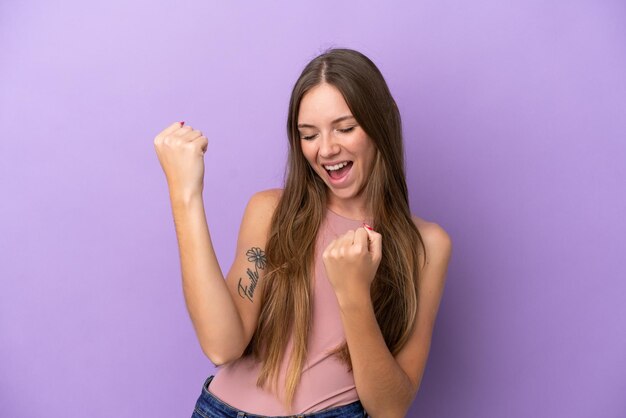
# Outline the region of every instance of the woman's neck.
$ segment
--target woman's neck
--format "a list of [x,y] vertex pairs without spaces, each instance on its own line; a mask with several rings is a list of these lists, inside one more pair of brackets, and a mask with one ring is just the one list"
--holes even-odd
[[343,217],[356,220],[360,220],[371,219],[372,217],[366,208],[365,202],[359,202],[358,199],[352,199],[348,201],[344,200],[334,199],[330,195],[327,201],[327,206],[329,210]]

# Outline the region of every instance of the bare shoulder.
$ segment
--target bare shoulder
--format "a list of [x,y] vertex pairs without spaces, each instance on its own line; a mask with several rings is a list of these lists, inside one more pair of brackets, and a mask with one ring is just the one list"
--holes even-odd
[[426,250],[427,259],[425,264],[427,265],[432,264],[447,265],[452,251],[452,241],[450,235],[441,226],[436,223],[428,221],[414,215],[413,214],[412,219],[423,239]]
[[265,242],[268,235],[272,217],[282,194],[282,189],[269,189],[257,192],[251,196],[245,210],[240,231],[241,236],[246,242],[246,236],[256,241],[260,241]]
[[283,191],[284,190],[276,188],[274,189],[268,189],[256,192],[251,198],[250,202],[256,205],[271,207],[275,207],[278,203]]
[[282,189],[268,189],[262,191],[256,192],[250,199],[246,208],[246,212],[253,215],[262,216],[267,216],[271,217],[282,195]]

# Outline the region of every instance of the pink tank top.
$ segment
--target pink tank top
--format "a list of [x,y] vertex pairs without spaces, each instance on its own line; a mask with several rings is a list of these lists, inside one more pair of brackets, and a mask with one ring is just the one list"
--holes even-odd
[[[347,231],[361,227],[363,222],[346,218],[328,210],[320,228],[317,239],[315,259],[312,314],[312,325],[309,336],[308,356],[305,362],[300,383],[296,391],[293,403],[293,411],[287,411],[282,401],[271,392],[257,387],[256,382],[261,366],[250,357],[245,357],[236,362],[219,367],[209,387],[210,392],[224,402],[236,408],[253,414],[264,415],[287,415],[317,412],[332,407],[345,405],[358,400],[353,374],[347,371],[346,365],[328,352],[345,341],[345,336],[336,297],[327,277],[321,254],[330,242]],[[290,339],[282,364],[278,383],[282,396],[292,344]]]

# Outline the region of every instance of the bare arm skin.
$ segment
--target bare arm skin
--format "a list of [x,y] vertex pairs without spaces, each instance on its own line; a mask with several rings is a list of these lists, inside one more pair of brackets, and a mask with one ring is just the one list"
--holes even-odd
[[158,134],[154,141],[156,151],[167,179],[180,256],[183,289],[186,305],[202,350],[214,364],[220,365],[239,358],[248,344],[256,327],[261,305],[254,298],[262,290],[264,271],[264,250],[272,214],[281,192],[275,190],[258,193],[251,198],[246,208],[239,233],[236,255],[232,266],[225,281],[212,244],[202,197],[204,168],[203,158],[208,142],[201,132],[176,122]]
[[178,243],[181,266],[183,290],[187,308],[202,350],[215,365],[222,364],[235,355],[244,342],[243,323],[224,281],[223,275],[216,258],[207,225],[202,195],[195,195],[185,199],[173,195],[171,199],[172,208]]
[[233,360],[239,358],[251,340],[257,325],[261,307],[260,296],[264,286],[264,278],[266,274],[265,261],[265,246],[268,238],[272,216],[280,198],[282,191],[277,188],[256,193],[250,200],[246,208],[240,228],[235,259],[226,279],[226,283],[231,297],[237,307],[242,323],[244,340],[235,357],[226,360]]
[[187,308],[203,352],[218,366],[239,358],[248,344],[255,330],[260,310],[260,304],[257,296],[262,290],[265,271],[264,250],[272,214],[279,195],[277,191],[268,191],[258,193],[252,197],[246,208],[240,229],[235,259],[225,281],[218,263],[211,240],[201,196],[196,195],[188,199],[171,198],[180,254],[184,294]]
[[[426,364],[434,325],[445,283],[447,267],[451,253],[451,240],[445,231],[436,224],[414,220],[424,238],[428,258],[425,263],[420,259],[421,277],[416,325],[408,341],[401,351],[394,357],[387,347],[375,317],[368,286],[352,286],[349,291],[337,292],[341,315],[347,342],[351,357],[356,387],[360,400],[370,416],[374,418],[404,417],[419,388]],[[374,246],[383,244],[380,235],[369,233]],[[359,240],[358,236],[362,231],[357,230],[354,234],[355,245]],[[363,279],[367,274],[365,268],[359,273]],[[346,242],[352,241],[350,236]]]

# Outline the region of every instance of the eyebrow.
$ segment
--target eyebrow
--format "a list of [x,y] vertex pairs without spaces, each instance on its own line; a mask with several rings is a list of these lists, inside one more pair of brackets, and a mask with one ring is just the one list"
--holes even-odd
[[[343,121],[349,119],[355,119],[354,116],[350,115],[347,115],[340,117],[332,121],[331,124],[335,124]],[[300,128],[315,128],[315,126],[314,125],[306,124],[298,124],[297,127]]]

